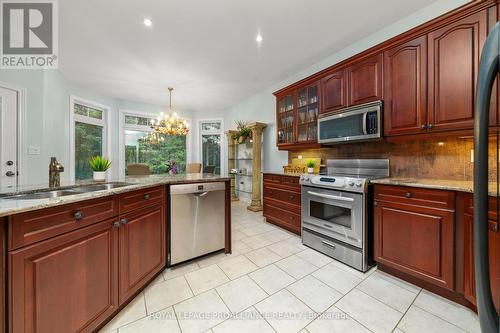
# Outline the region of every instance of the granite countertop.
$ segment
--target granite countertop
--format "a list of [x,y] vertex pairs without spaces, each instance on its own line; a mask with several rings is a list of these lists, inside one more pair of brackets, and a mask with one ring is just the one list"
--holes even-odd
[[[30,186],[19,187],[15,189],[9,188],[0,189],[0,217],[11,215],[23,212],[36,210],[51,207],[97,198],[113,195],[130,191],[153,187],[155,186],[171,184],[181,184],[220,181],[231,180],[227,177],[214,175],[194,174],[182,174],[178,175],[155,175],[136,177],[128,177],[120,179],[109,180],[105,183],[120,182],[125,182],[130,185],[113,189],[82,193],[55,198],[24,200],[17,200],[7,199],[7,197],[18,194],[31,193],[37,191],[45,191],[49,190],[48,185]],[[56,190],[67,189],[81,185],[100,184],[93,182],[82,182],[78,183],[67,183],[58,188],[50,189],[51,190]]]
[[[370,182],[374,184],[391,185],[413,187],[427,188],[432,189],[438,189],[462,192],[466,192],[473,193],[473,182],[464,180],[435,179],[421,178],[408,178],[390,177],[379,179],[373,180]],[[497,184],[492,182],[493,183],[489,183],[489,187],[488,191],[490,196],[498,196]]]
[[300,177],[301,174],[295,173],[286,173],[283,171],[262,171],[263,174],[271,174],[278,175],[291,176]]

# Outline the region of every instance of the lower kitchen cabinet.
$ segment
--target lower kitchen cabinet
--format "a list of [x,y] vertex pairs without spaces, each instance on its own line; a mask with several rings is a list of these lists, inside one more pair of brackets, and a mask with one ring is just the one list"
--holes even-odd
[[399,271],[432,284],[448,289],[454,289],[454,209],[449,207],[454,205],[454,192],[382,186],[375,186],[374,227],[374,255],[377,262],[382,265]]
[[9,321],[9,332],[91,332],[118,308],[118,229],[113,227],[113,220],[107,220],[9,253],[9,296],[10,312]]
[[119,232],[119,265],[120,269],[119,278],[119,295],[120,303],[134,295],[139,289],[166,265],[166,253],[165,210],[163,203],[152,207],[146,208],[121,216]]
[[[458,256],[463,259],[463,292],[466,299],[476,306],[475,277],[473,239],[473,231],[474,227],[473,220],[473,213],[471,205],[466,205],[463,217],[463,255]],[[488,243],[489,241],[489,256],[490,282],[492,289],[493,300],[498,311],[500,314],[500,237],[499,222],[490,218],[488,222],[489,232]],[[472,203],[472,196],[467,193],[465,201]],[[489,215],[493,215],[491,212]]]
[[263,215],[269,223],[271,223],[300,235],[301,233],[301,188],[299,182],[299,176],[295,176],[267,173],[263,174]]

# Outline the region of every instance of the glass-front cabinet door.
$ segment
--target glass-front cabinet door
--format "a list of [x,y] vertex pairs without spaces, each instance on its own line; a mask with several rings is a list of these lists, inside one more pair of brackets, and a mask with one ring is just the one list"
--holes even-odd
[[278,115],[277,119],[278,123],[278,137],[277,139],[278,145],[288,144],[292,144],[295,140],[294,129],[295,109],[294,96],[293,94],[288,94],[278,98]]
[[297,143],[312,142],[317,141],[317,124],[319,100],[318,93],[318,84],[307,86],[298,90],[298,96],[297,105],[298,109],[297,126]]

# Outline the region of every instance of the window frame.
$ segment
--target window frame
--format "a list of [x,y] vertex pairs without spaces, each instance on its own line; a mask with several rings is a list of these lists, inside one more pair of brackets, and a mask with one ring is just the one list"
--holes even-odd
[[[110,119],[111,115],[111,107],[98,103],[94,101],[82,98],[75,95],[70,95],[70,168],[69,173],[71,182],[75,182],[75,168],[76,164],[75,160],[76,156],[75,141],[75,123],[78,122],[103,127],[103,139],[102,148],[103,154],[106,158],[111,159],[109,155],[111,152]],[[75,104],[78,104],[93,108],[98,109],[103,111],[103,118],[99,119],[75,114]],[[110,172],[109,177],[112,178],[114,166],[112,165],[109,172]]]
[[[198,133],[199,141],[198,139],[199,147],[199,152],[200,162],[203,169],[203,135],[220,135],[221,137],[220,146],[221,144],[220,150],[221,148],[220,155],[220,172],[221,176],[226,174],[225,171],[226,166],[224,162],[225,158],[226,144],[226,140],[224,124],[224,118],[208,118],[206,119],[198,119]],[[220,130],[202,130],[202,123],[212,123],[216,122],[220,123]]]
[[[119,109],[119,150],[119,169],[118,174],[121,179],[126,177],[125,172],[125,130],[133,130],[138,131],[153,132],[150,126],[142,125],[125,124],[125,116],[129,116],[144,117],[148,118],[157,119],[160,112],[156,113],[145,112],[123,109]],[[191,163],[191,139],[192,129],[191,127],[186,139],[186,164]],[[191,126],[191,119],[184,117],[180,116],[180,120],[186,120]]]

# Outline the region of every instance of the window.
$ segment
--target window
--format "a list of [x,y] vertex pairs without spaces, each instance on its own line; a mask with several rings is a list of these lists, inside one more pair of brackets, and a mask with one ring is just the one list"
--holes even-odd
[[215,167],[215,173],[220,175],[222,171],[221,169],[222,145],[223,131],[222,120],[217,120],[215,121],[200,121],[200,125],[201,151],[202,169],[209,167]]
[[92,178],[92,171],[88,162],[91,157],[97,155],[106,156],[107,151],[106,147],[107,139],[107,116],[108,108],[72,97],[71,101],[72,109],[72,126],[71,131],[73,136],[72,151],[71,176],[76,180],[83,180]]
[[149,125],[153,117],[131,114],[124,114],[122,118],[122,140],[123,148],[122,155],[123,163],[121,164],[126,176],[128,164],[143,163],[149,165],[152,174],[163,174],[168,172],[167,165],[167,161],[174,160],[177,164],[179,173],[185,172],[187,160],[187,148],[186,136],[169,136],[154,133]]

